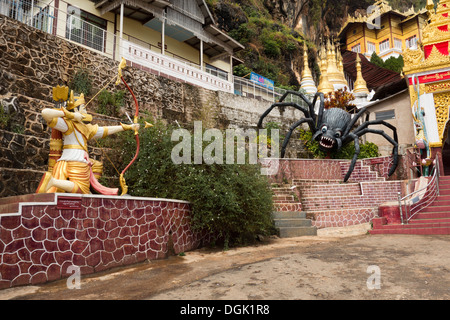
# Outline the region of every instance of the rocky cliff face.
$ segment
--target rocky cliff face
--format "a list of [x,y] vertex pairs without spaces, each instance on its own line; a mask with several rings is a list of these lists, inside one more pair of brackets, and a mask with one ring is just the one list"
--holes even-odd
[[[248,14],[257,12],[273,19],[278,22],[303,33],[307,38],[314,42],[318,43],[321,38],[336,36],[345,20],[348,15],[357,12],[364,13],[369,6],[374,4],[376,0],[241,0],[232,2],[229,0],[219,0],[215,1],[209,1],[219,23],[224,30],[229,31],[246,22]],[[426,0],[388,0],[387,2],[395,9],[404,11],[414,6],[415,9],[423,8],[426,4]]]
[[[317,59],[317,49],[325,39],[336,38],[348,15],[358,13],[365,14],[368,7],[374,4],[376,0],[234,0],[209,0],[208,3],[219,27],[227,32],[246,46],[246,50],[240,53],[240,57],[244,62],[246,69],[242,74],[246,74],[250,71],[254,71],[274,80],[277,86],[285,86],[298,87],[300,81],[299,76],[303,68],[303,39],[308,42],[310,61],[310,66],[316,79],[319,74]],[[280,37],[274,33],[274,28],[283,29],[288,28],[298,41],[294,43],[296,47],[288,52],[279,41],[278,48],[268,48],[268,40],[275,40]],[[413,5],[416,9],[423,8],[427,0],[388,0],[387,2],[395,9],[406,11]],[[272,52],[276,49],[282,53],[274,57],[266,52]],[[265,25],[265,28],[255,28],[255,25]],[[273,23],[266,23],[269,19]]]

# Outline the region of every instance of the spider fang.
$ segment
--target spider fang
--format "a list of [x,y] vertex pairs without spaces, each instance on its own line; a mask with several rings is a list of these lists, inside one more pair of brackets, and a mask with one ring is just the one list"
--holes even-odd
[[320,141],[320,145],[325,148],[330,149],[335,145],[335,140],[332,139],[328,137],[322,136],[321,140]]

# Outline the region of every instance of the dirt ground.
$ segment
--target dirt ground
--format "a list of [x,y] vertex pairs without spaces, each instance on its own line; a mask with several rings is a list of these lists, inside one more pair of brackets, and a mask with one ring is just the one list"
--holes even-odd
[[312,300],[450,300],[450,236],[367,235],[369,224],[344,228],[319,229],[318,236],[285,239],[271,238],[258,245],[224,251],[205,248],[187,253],[183,256],[173,256],[165,260],[142,263],[131,267],[116,269],[89,276],[81,276],[81,289],[68,289],[66,279],[38,286],[29,286],[0,290],[0,299],[37,300],[295,300],[299,299]]

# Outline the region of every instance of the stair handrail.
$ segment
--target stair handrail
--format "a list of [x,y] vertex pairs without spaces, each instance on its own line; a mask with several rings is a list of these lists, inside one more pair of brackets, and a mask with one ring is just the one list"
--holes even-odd
[[[411,219],[417,214],[421,211],[426,208],[433,203],[436,198],[440,193],[439,187],[440,167],[439,154],[436,154],[435,160],[435,164],[432,172],[432,176],[430,180],[426,186],[405,196],[402,199],[400,192],[398,197],[400,216],[402,224],[408,224]],[[403,215],[403,204],[405,209],[405,218]]]

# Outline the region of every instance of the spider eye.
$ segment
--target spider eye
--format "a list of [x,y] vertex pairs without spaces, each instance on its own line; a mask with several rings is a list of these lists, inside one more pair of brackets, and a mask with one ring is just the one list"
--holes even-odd
[[340,138],[342,134],[341,133],[339,130],[338,132],[336,132],[335,136],[336,138]]
[[321,130],[323,132],[321,133],[326,133],[327,131],[327,126],[323,126]]

